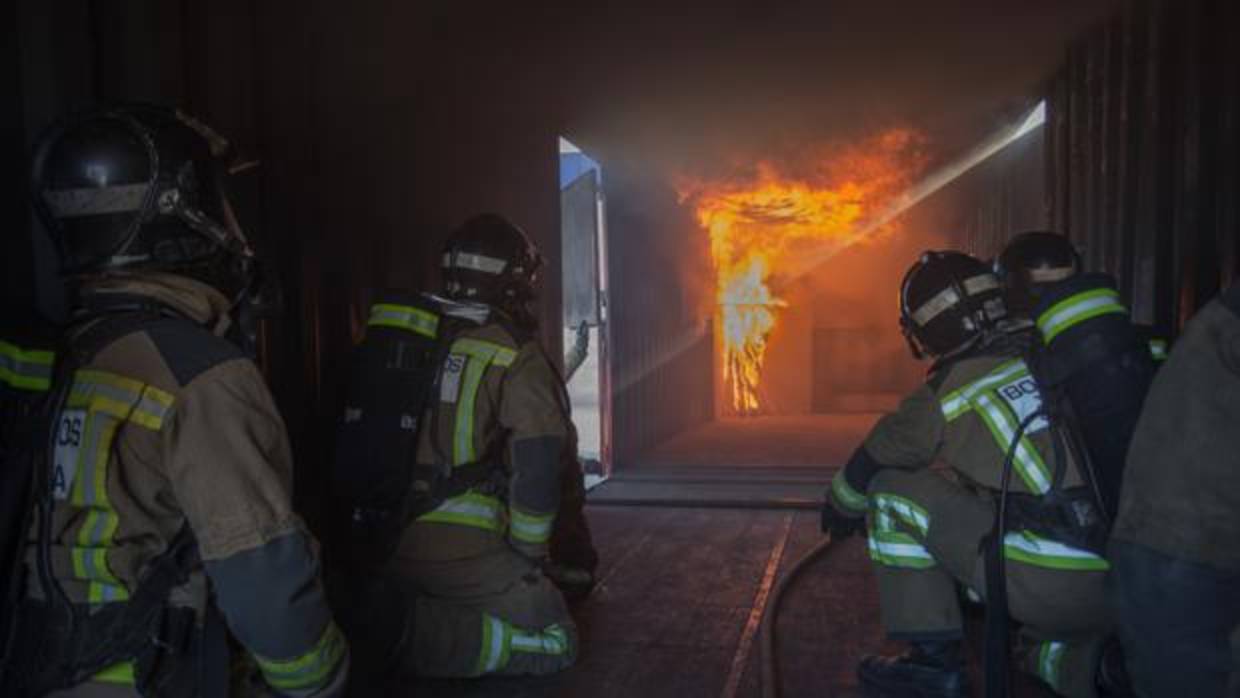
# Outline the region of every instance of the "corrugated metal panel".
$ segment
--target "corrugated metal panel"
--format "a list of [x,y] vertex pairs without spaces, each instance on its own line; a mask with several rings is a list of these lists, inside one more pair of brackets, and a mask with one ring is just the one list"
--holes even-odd
[[1171,329],[1180,327],[1192,313],[1236,277],[1239,204],[1237,195],[1237,104],[1240,99],[1240,53],[1233,35],[1240,13],[1233,2],[1148,0],[1128,3],[1121,13],[1071,46],[1064,66],[1049,83],[1048,178],[1052,221],[1084,250],[1088,266],[1116,274],[1138,320]]

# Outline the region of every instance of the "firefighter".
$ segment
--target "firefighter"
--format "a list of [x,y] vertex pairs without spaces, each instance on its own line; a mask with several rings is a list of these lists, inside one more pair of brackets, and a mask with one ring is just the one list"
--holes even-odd
[[1075,540],[1070,543],[1046,530],[1040,519],[1055,520],[1048,508],[1051,498],[1079,502],[1081,478],[1071,463],[1061,463],[1053,456],[1055,431],[1040,414],[1040,393],[1010,334],[998,328],[1007,315],[999,281],[981,261],[957,252],[927,252],[907,272],[900,291],[900,323],[915,356],[934,359],[927,383],[908,396],[894,413],[884,416],[833,480],[823,512],[824,529],[840,537],[868,527],[868,545],[878,579],[883,624],[890,637],[908,642],[911,649],[899,656],[866,656],[857,669],[863,687],[874,696],[968,696],[961,648],[963,634],[957,584],[975,599],[987,594],[981,544],[993,527],[1006,454],[1024,424],[1024,432],[1015,443],[1007,536],[1003,537],[1011,615],[1023,625],[1017,649],[1021,668],[1036,675],[1063,696],[1095,696],[1095,671],[1107,622],[1102,594],[1107,561]]
[[[59,344],[50,390],[45,458],[35,461],[36,505],[24,557],[25,593],[18,612],[19,639],[5,656],[3,687],[5,696],[222,696],[229,695],[233,663],[255,666],[262,679],[256,687],[277,696],[341,696],[348,673],[348,647],[324,599],[315,541],[291,507],[292,461],[284,424],[255,364],[224,336],[253,281],[254,257],[225,196],[227,142],[201,123],[175,110],[135,105],[87,111],[62,121],[38,144],[33,171],[35,207],[62,254],[62,269],[76,297],[72,320]],[[246,650],[246,657],[230,657],[228,633]]]
[[1016,235],[999,256],[994,268],[1006,287],[1009,312],[1032,323],[1034,369],[1043,385],[1069,414],[1064,424],[1074,429],[1090,460],[1088,473],[1110,520],[1116,515],[1126,453],[1158,360],[1165,357],[1165,342],[1153,339],[1153,330],[1133,325],[1129,311],[1118,293],[1116,280],[1108,274],[1083,271],[1079,253],[1065,236],[1049,232],[1035,231]]
[[1108,552],[1113,565],[1111,598],[1134,686],[1143,698],[1182,696],[1240,696],[1240,531],[1240,316],[1240,285],[1236,285],[1200,310],[1187,326],[1166,363],[1155,378],[1134,435],[1116,521]]
[[[577,630],[560,593],[545,573],[558,513],[584,527],[579,501],[570,503],[562,494],[565,476],[580,482],[574,431],[563,381],[534,335],[538,324],[531,308],[542,258],[522,230],[500,216],[487,214],[470,219],[452,234],[443,254],[444,316],[458,319],[450,333],[445,358],[418,451],[418,463],[443,463],[454,471],[487,463],[494,476],[460,494],[449,497],[406,527],[389,568],[414,602],[409,640],[396,659],[402,670],[425,676],[469,677],[490,674],[548,674],[571,666],[577,655]],[[594,554],[590,547],[577,556],[579,560]]]

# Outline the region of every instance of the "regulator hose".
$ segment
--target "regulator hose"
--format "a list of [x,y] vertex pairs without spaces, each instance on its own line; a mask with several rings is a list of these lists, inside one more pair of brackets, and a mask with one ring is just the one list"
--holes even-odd
[[761,681],[763,698],[779,698],[781,691],[776,652],[775,628],[782,596],[803,569],[807,567],[831,547],[833,540],[829,535],[795,562],[777,582],[772,594],[760,632],[762,667]]

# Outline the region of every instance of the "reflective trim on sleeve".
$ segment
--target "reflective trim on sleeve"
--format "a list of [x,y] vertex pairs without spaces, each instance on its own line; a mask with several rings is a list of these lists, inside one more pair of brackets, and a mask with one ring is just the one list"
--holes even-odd
[[367,326],[387,327],[405,330],[433,339],[437,337],[439,319],[436,314],[416,307],[392,304],[376,304],[371,307]]
[[515,507],[511,507],[510,531],[513,538],[522,543],[537,544],[543,544],[550,540],[555,517],[554,513],[542,515],[528,514]]
[[478,659],[475,666],[474,675],[479,676],[496,672],[507,666],[510,656],[511,630],[507,623],[487,614],[482,614],[482,634]]
[[861,513],[869,509],[869,501],[866,495],[854,489],[847,481],[844,469],[840,469],[832,479],[831,490],[836,502],[849,511]]
[[280,691],[303,691],[320,687],[331,679],[347,651],[347,643],[343,635],[334,622],[329,622],[317,643],[309,650],[301,656],[286,660],[277,660],[253,655],[265,679],[270,686]]
[[1109,569],[1109,563],[1103,558],[1091,552],[1071,547],[1037,535],[1029,531],[1009,532],[1005,537],[1005,555],[1009,559],[1040,567],[1063,570],[1086,571],[1105,571]]
[[476,358],[485,359],[501,367],[509,367],[515,359],[517,351],[499,344],[471,338],[462,338],[455,341],[452,346],[452,351]]
[[54,352],[39,350],[26,350],[6,341],[0,340],[0,384],[6,384],[16,389],[42,392],[46,392],[50,387],[54,356]]
[[439,507],[417,519],[421,523],[442,523],[468,526],[501,533],[505,525],[502,515],[502,504],[498,498],[470,491],[462,495],[445,500]]
[[1107,288],[1100,288],[1074,295],[1054,305],[1037,317],[1037,324],[1045,343],[1049,344],[1061,333],[1082,322],[1102,315],[1115,313],[1127,314],[1129,310],[1121,303],[1118,291]]
[[1041,643],[1038,650],[1036,671],[1037,675],[1056,691],[1060,691],[1060,673],[1063,656],[1066,646],[1063,642],[1050,641]]
[[568,632],[557,623],[546,627],[540,632],[527,632],[514,628],[510,640],[511,651],[516,652],[560,656],[570,651]]
[[1153,339],[1148,342],[1149,351],[1152,358],[1156,361],[1165,361],[1168,356],[1168,341],[1161,339]]
[[913,569],[927,569],[935,567],[937,563],[927,550],[911,536],[901,533],[873,531],[869,536],[868,545],[871,559],[883,566]]

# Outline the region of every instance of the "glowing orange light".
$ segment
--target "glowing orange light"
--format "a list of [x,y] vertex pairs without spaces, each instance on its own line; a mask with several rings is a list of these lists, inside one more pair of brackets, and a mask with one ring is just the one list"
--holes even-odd
[[[722,370],[735,412],[753,415],[761,410],[760,386],[768,338],[776,325],[779,310],[787,305],[768,287],[772,272],[802,254],[832,245],[843,247],[858,242],[857,235],[867,220],[900,193],[925,164],[920,152],[921,139],[911,130],[891,130],[852,146],[831,149],[817,159],[807,173],[788,174],[770,162],[760,162],[747,173],[720,181],[687,181],[680,187],[681,199],[693,204],[698,221],[709,234],[712,259],[716,273],[717,320],[723,347]],[[874,235],[890,230],[890,226],[874,231]]]

